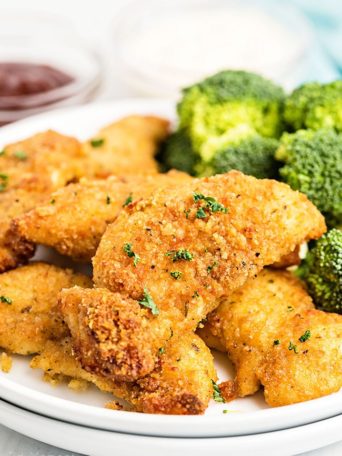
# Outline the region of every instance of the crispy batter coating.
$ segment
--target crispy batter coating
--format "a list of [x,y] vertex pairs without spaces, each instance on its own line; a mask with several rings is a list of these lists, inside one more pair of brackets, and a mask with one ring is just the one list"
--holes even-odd
[[83,144],[83,148],[90,159],[89,170],[90,168],[90,175],[103,178],[112,174],[121,175],[153,174],[158,172],[158,166],[156,160],[154,159],[159,143],[166,138],[169,132],[169,121],[159,117],[149,116],[133,115],[124,118],[103,128],[91,139]]
[[221,385],[221,390],[227,400],[252,394],[258,390],[261,383],[264,387],[265,397],[268,404],[273,406],[290,404],[316,398],[339,390],[342,386],[342,317],[335,314],[328,314],[314,309],[314,305],[303,284],[288,271],[263,270],[257,277],[248,281],[243,287],[236,291],[213,312],[209,316],[205,327],[199,333],[203,339],[211,343],[217,340],[220,345],[224,346],[237,371],[234,383],[226,382]]
[[62,375],[73,378],[85,380],[95,384],[100,390],[113,393],[116,397],[124,399],[130,403],[135,411],[148,413],[171,414],[203,414],[213,394],[211,380],[216,380],[216,374],[211,353],[201,339],[191,332],[179,338],[175,334],[172,340],[165,347],[165,351],[159,355],[159,361],[157,367],[151,374],[137,382],[129,383],[114,381],[83,369],[78,360],[74,359],[71,343],[68,338],[62,341],[48,341],[43,352],[32,360],[31,367],[42,369],[50,375]]
[[45,200],[46,196],[39,192],[31,191],[24,189],[12,189],[0,194],[0,273],[12,268],[21,263],[25,262],[34,254],[35,248],[33,243],[23,238],[16,233],[12,231],[11,224],[12,219],[22,214],[31,209],[36,204],[42,204]]
[[0,347],[12,352],[25,355],[41,351],[48,339],[64,337],[67,333],[67,329],[56,307],[57,301],[57,295],[61,289],[71,287],[75,285],[86,286],[91,286],[91,281],[88,277],[74,273],[68,269],[63,269],[43,263],[32,263],[0,275]]
[[130,176],[123,178],[112,176],[103,180],[91,180],[83,179],[78,183],[69,185],[52,194],[47,204],[39,206],[15,220],[13,224],[13,231],[17,233],[17,237],[24,240],[47,245],[53,247],[62,254],[70,256],[78,260],[88,261],[94,256],[101,238],[108,224],[114,221],[124,206],[136,204],[142,198],[148,196],[155,190],[163,186],[176,186],[192,180],[187,174],[175,171],[164,174],[159,174],[152,176]]
[[83,161],[86,156],[79,142],[74,138],[62,135],[54,131],[48,130],[16,143],[8,145],[4,148],[0,158],[0,174],[7,176],[2,182],[6,189],[15,188],[22,188],[34,190],[51,191],[61,187],[83,175]]
[[[320,236],[325,230],[324,218],[303,194],[292,191],[287,185],[274,181],[256,179],[236,172],[230,174],[195,180],[176,188],[158,191],[150,198],[121,213],[114,223],[107,228],[93,261],[95,286],[106,288],[147,304],[153,299],[160,315],[150,315],[151,322],[149,329],[151,352],[157,337],[161,346],[172,331],[193,331],[199,322],[218,305],[219,301],[244,284],[247,279],[261,270],[264,265],[271,264],[290,252],[304,240]],[[144,369],[136,370],[136,350],[134,357],[127,362],[127,378],[135,379],[138,372],[148,374],[148,366],[154,365],[151,358]],[[139,318],[142,326],[146,312],[142,309],[135,313],[135,332],[139,332]],[[137,344],[136,349],[144,358],[147,347]],[[116,361],[114,357],[110,368],[114,376]],[[138,259],[127,252],[127,244]]]

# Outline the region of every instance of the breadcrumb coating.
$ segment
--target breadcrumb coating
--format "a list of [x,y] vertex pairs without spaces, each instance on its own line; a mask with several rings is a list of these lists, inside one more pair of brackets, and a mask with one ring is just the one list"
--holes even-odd
[[57,309],[57,295],[61,289],[71,287],[75,285],[84,286],[91,286],[90,278],[73,272],[69,269],[64,269],[44,263],[31,263],[0,275],[0,347],[13,353],[25,355],[40,352],[49,338],[58,339],[68,334],[67,327],[63,322],[60,314]]
[[221,304],[208,318],[206,325],[199,333],[204,340],[210,343],[216,339],[220,345],[224,347],[236,368],[236,377],[234,382],[227,382],[221,385],[221,390],[227,400],[252,394],[258,390],[262,383],[267,403],[272,406],[286,405],[316,398],[338,391],[342,386],[342,315],[329,314],[314,309],[313,303],[302,282],[287,271],[274,271],[265,269],[255,278],[250,280]]

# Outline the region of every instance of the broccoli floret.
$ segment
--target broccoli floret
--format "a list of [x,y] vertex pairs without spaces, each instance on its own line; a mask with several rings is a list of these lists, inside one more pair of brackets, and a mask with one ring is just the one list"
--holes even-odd
[[336,227],[342,225],[342,135],[338,134],[332,130],[320,130],[316,131],[308,130],[300,130],[295,133],[291,134],[286,133],[282,136],[279,148],[276,152],[275,157],[286,164],[279,171],[281,178],[294,189],[306,194],[311,201],[316,205],[326,218],[327,224],[331,227]]
[[194,174],[194,167],[198,160],[198,157],[193,150],[190,140],[185,130],[178,130],[170,135],[162,145],[158,154],[156,157],[161,164],[162,171],[167,171],[171,169],[177,169],[188,173],[192,175]]
[[274,155],[279,143],[275,138],[265,138],[260,136],[256,136],[249,139],[245,139],[236,145],[232,145],[216,153],[211,161],[207,164],[199,164],[196,169],[200,171],[199,175],[206,175],[221,174],[229,171],[233,169],[239,170],[245,174],[254,176],[258,178],[272,178],[274,179],[278,177],[279,162],[275,160]]
[[309,292],[315,302],[316,306],[326,311],[333,312],[342,313],[342,231],[336,229],[332,229],[318,240],[313,248],[308,253],[305,259],[299,267],[297,271],[299,276],[306,282]]
[[281,131],[281,120],[283,103],[285,96],[282,88],[256,74],[240,71],[222,71],[184,90],[182,99],[178,105],[180,127],[187,130],[194,149],[204,161],[209,161],[217,151],[231,144],[256,134],[268,137],[277,137]]
[[342,132],[342,80],[338,80],[327,84],[314,83],[307,83],[294,90],[290,97],[285,101],[284,118],[285,122],[291,130],[296,130],[306,128],[316,130],[323,128],[332,128],[339,132]]

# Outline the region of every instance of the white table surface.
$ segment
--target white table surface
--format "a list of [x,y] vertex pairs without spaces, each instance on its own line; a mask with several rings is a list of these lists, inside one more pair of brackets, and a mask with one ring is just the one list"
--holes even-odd
[[[119,9],[129,0],[57,0],[0,0],[0,15],[2,10],[28,10],[55,13],[66,18],[73,23],[79,34],[99,49],[104,56],[110,55],[111,49],[108,45],[110,33],[110,25]],[[0,425],[0,456],[80,456],[75,453],[71,453],[42,443],[23,436]],[[107,66],[107,77],[102,91],[100,95],[100,99],[111,99],[128,97],[138,95],[128,89],[116,76],[115,67]],[[304,454],[308,456],[342,456],[342,442],[331,446]]]

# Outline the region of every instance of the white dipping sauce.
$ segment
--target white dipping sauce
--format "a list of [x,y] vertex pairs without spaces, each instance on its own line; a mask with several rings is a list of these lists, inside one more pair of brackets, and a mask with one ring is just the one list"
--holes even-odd
[[254,71],[275,78],[300,56],[302,49],[299,39],[289,30],[265,12],[252,7],[235,6],[219,9],[211,8],[199,9],[191,11],[183,10],[170,11],[166,14],[153,15],[136,30],[125,37],[125,41],[121,45],[121,56],[128,67],[141,77],[155,79],[159,86],[183,86],[222,69],[244,69]]

